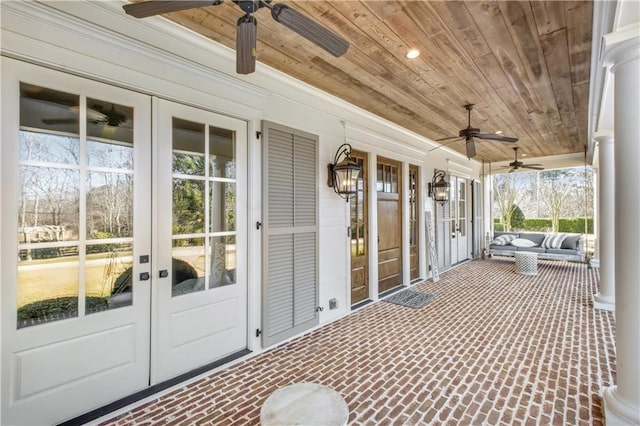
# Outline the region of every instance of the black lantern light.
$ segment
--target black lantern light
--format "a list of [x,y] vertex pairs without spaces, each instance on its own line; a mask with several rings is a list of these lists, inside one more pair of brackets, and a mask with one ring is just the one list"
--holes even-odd
[[333,163],[328,164],[328,186],[333,187],[335,192],[345,199],[348,203],[350,197],[354,196],[357,191],[357,182],[362,172],[362,168],[356,161],[351,158],[351,146],[348,144],[343,144],[337,150]]
[[446,175],[444,171],[440,170],[435,170],[433,178],[431,183],[429,183],[429,196],[435,201],[443,205],[449,201],[449,193],[450,183],[445,180]]

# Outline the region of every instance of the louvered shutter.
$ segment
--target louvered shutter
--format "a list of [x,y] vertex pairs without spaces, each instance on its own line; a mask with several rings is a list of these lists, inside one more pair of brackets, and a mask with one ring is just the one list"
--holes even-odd
[[318,324],[318,315],[316,311],[318,304],[318,240],[317,235],[318,225],[317,136],[269,122],[263,122],[263,293],[263,345],[268,346],[299,333]]

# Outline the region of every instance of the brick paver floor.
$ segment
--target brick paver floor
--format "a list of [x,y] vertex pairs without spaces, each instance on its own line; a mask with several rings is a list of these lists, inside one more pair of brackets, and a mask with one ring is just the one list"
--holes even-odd
[[438,297],[417,310],[385,302],[372,304],[346,317],[283,345],[195,381],[104,423],[111,425],[209,424],[258,424],[260,409],[267,397],[278,388],[294,383],[311,382],[323,384],[337,390],[349,404],[349,424],[384,425],[452,424],[525,425],[549,424],[560,425],[601,425],[603,421],[601,390],[615,380],[614,317],[612,313],[593,309],[592,295],[597,292],[598,271],[576,263],[539,261],[538,276],[515,275],[513,259],[493,259],[469,262],[443,274],[437,283],[426,282],[415,286],[416,290],[435,293]]

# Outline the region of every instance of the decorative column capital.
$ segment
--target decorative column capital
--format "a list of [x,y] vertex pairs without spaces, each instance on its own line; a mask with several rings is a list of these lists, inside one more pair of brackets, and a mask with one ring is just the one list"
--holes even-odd
[[599,147],[600,146],[609,144],[613,144],[614,140],[614,136],[611,134],[600,134],[594,137],[594,139]]
[[626,63],[640,58],[640,23],[634,23],[604,36],[605,51],[604,58],[605,63],[611,67],[611,72],[615,73],[617,67]]

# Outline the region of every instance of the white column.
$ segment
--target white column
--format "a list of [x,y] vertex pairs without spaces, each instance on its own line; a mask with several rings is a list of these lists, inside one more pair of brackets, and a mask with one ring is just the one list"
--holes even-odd
[[634,27],[631,33],[623,34],[614,33],[606,36],[607,47],[605,57],[615,75],[614,131],[616,140],[614,145],[616,190],[615,197],[615,215],[616,247],[615,272],[616,290],[616,370],[617,384],[604,390],[603,395],[605,409],[606,423],[610,425],[627,424],[640,424],[640,223],[640,118],[640,36]]
[[594,167],[593,172],[593,186],[594,190],[593,199],[593,221],[594,243],[594,255],[592,260],[591,258],[591,265],[595,267],[599,267],[600,251],[600,224],[599,209],[600,203],[599,199],[600,187],[600,169],[598,164],[598,167]]
[[598,144],[599,182],[598,192],[599,196],[598,214],[599,220],[599,231],[598,242],[600,247],[599,260],[599,276],[600,274],[599,293],[594,296],[594,308],[615,311],[615,218],[614,214],[615,208],[614,141],[612,135],[603,135],[595,138]]

